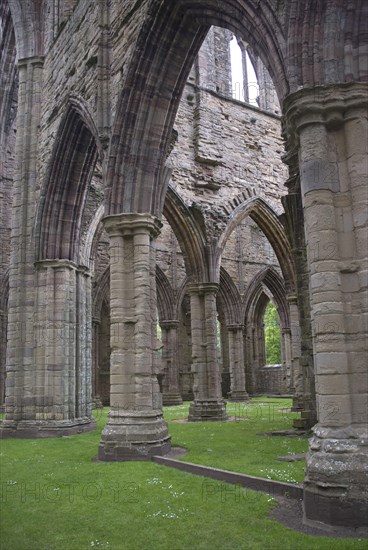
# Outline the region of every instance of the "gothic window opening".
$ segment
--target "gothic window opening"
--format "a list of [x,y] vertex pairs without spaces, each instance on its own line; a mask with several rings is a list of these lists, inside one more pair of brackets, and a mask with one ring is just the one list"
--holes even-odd
[[280,365],[282,360],[281,355],[281,335],[280,322],[276,307],[270,300],[265,309],[264,316],[264,325],[265,347],[265,356],[267,365]]
[[252,62],[248,53],[246,44],[242,41],[233,36],[230,42],[231,76],[231,86],[233,99],[251,104],[255,106],[259,106],[259,86],[257,77]]

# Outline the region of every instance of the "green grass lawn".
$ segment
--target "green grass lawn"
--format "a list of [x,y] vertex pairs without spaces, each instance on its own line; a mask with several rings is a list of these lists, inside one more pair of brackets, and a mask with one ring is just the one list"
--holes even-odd
[[[269,496],[150,463],[96,463],[91,461],[96,455],[101,430],[106,420],[106,411],[95,411],[98,427],[95,432],[76,436],[42,440],[4,440],[1,444],[1,550],[82,550],[101,548],[114,550],[261,549],[328,549],[333,545],[335,549],[366,548],[366,541],[307,536],[290,530],[267,517],[275,501]],[[186,446],[190,452],[182,459],[277,478],[277,468],[285,478],[288,465],[274,462],[275,455],[304,450],[307,442],[302,438],[284,444],[284,439],[255,436],[257,432],[290,427],[290,418],[286,421],[286,414],[277,413],[277,418],[258,418],[223,424],[179,424],[169,420],[186,415],[187,406],[166,409],[174,444]],[[300,477],[300,472],[287,471],[288,476]],[[272,451],[265,450],[267,445],[274,446]],[[268,411],[267,406],[261,405],[263,412]],[[286,402],[280,401],[281,409]]]
[[293,437],[267,436],[258,434],[278,430],[290,430],[292,426],[292,419],[298,417],[297,413],[290,413],[291,399],[279,399],[255,398],[249,403],[227,403],[227,415],[235,417],[235,421],[224,423],[176,423],[171,420],[188,417],[189,402],[179,407],[165,407],[165,417],[169,422],[173,445],[185,446],[189,450],[181,460],[291,483],[300,483],[304,477],[304,461],[292,462],[282,462],[277,460],[277,456],[283,456],[304,453],[308,449],[307,436]]

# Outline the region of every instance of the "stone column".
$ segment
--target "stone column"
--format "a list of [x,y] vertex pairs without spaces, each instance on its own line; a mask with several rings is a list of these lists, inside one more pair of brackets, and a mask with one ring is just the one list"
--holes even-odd
[[92,321],[92,404],[93,408],[102,408],[102,403],[100,395],[99,382],[99,351],[100,337],[99,339],[100,324],[101,322],[99,318],[93,316]]
[[216,296],[218,289],[218,285],[210,283],[203,283],[187,288],[190,295],[191,311],[192,349],[192,371],[194,375],[194,383],[193,387],[194,401],[190,406],[189,415],[189,421],[214,421],[227,419],[225,402],[222,397],[221,384],[221,377],[217,354],[217,319]]
[[99,459],[107,461],[140,460],[149,460],[154,454],[164,454],[170,450],[170,439],[166,424],[163,419],[161,396],[157,379],[155,354],[156,350],[155,250],[152,241],[159,234],[160,222],[148,214],[122,214],[104,218],[104,225],[110,237],[110,294],[111,328],[111,365],[110,372],[111,394],[111,409],[108,422],[103,432],[99,450]]
[[291,333],[290,329],[285,328],[281,330],[282,346],[283,371],[285,378],[282,383],[282,393],[288,393],[292,391],[292,371],[291,348]]
[[253,82],[249,82],[248,74],[247,59],[247,44],[244,40],[240,39],[237,39],[238,44],[240,48],[242,56],[243,84],[242,82],[243,87],[244,101],[249,104],[249,84],[251,85],[255,85],[257,84]]
[[163,405],[180,405],[183,401],[180,394],[179,383],[178,345],[178,333],[179,321],[173,320],[166,320],[160,322],[163,346],[162,354],[163,378]]
[[191,339],[190,318],[190,314],[183,322],[179,324],[178,335],[178,352],[179,374],[179,383],[180,393],[184,401],[189,401],[193,400],[193,374],[191,371]]
[[367,299],[367,105],[368,87],[361,82],[300,91],[287,98],[284,108],[289,127],[289,134],[298,136],[302,192],[309,268],[318,423],[313,429],[314,435],[310,441],[304,488],[304,513],[306,523],[323,523],[331,525],[364,526],[368,515],[368,489],[366,467],[368,462],[367,343],[366,303]]
[[250,400],[246,390],[245,377],[244,349],[243,332],[243,325],[228,325],[227,328],[228,333],[229,349],[230,376],[231,384],[231,388],[230,401],[239,402]]
[[288,300],[290,311],[290,321],[291,343],[291,359],[292,363],[291,376],[291,390],[293,394],[293,406],[294,410],[301,410],[299,399],[301,399],[303,394],[303,375],[301,371],[300,360],[301,349],[300,342],[300,333],[299,316],[296,296],[288,296]]
[[295,146],[283,159],[289,166],[290,176],[286,183],[289,193],[282,198],[287,220],[286,227],[290,243],[295,266],[296,282],[295,294],[292,290],[288,295],[288,299],[290,311],[290,325],[292,341],[293,393],[293,411],[301,411],[301,417],[292,421],[295,428],[310,429],[317,421],[315,390],[314,364],[311,323],[311,311],[309,291],[309,275],[304,228],[304,216],[300,188],[300,180],[298,154]]
[[7,316],[6,311],[0,310],[0,353],[1,351],[0,360],[0,411],[3,412],[4,410],[5,389],[6,371],[6,366],[5,362],[7,341],[6,334],[7,336]]
[[251,395],[252,394],[256,393],[254,370],[253,366],[255,354],[254,337],[254,326],[248,322],[245,326],[246,338],[244,349],[245,364],[246,380],[246,386]]
[[222,363],[221,368],[222,391],[222,395],[225,399],[230,395],[231,389],[230,368],[229,345],[229,339],[228,332],[223,322],[220,323],[221,351],[222,351],[221,356]]
[[87,319],[91,319],[90,302],[90,283],[87,271],[67,261],[50,260],[35,264],[35,244],[33,239],[35,219],[36,189],[38,185],[38,135],[40,124],[40,111],[43,77],[43,58],[33,57],[19,61],[19,102],[17,120],[16,163],[15,167],[11,243],[11,259],[9,281],[9,310],[6,397],[5,402],[6,416],[2,426],[2,436],[7,437],[44,437],[74,433],[94,428],[95,424],[91,416],[90,393],[90,331]]
[[34,315],[32,321],[34,336],[34,346],[32,352],[33,368],[24,372],[24,392],[21,403],[21,409],[15,411],[14,418],[5,420],[3,426],[4,435],[27,437],[42,437],[66,435],[94,429],[96,424],[92,417],[91,402],[91,298],[90,277],[87,269],[76,265],[67,260],[45,260],[36,263],[36,285]]
[[291,350],[292,372],[292,386],[293,400],[292,411],[296,412],[300,412],[300,418],[293,419],[293,427],[300,429],[310,429],[316,422],[315,402],[313,372],[310,367],[310,359],[309,354],[305,353],[304,357],[302,357],[302,330],[300,324],[300,315],[298,307],[297,298],[295,295],[289,295],[288,300],[290,309],[291,331]]
[[32,399],[26,389],[26,377],[31,378],[34,370],[33,351],[34,331],[33,320],[34,292],[35,282],[34,265],[35,257],[32,237],[35,215],[35,190],[37,183],[38,140],[44,57],[32,57],[19,61],[19,87],[14,177],[13,188],[13,208],[11,238],[11,256],[9,278],[8,326],[7,335],[8,339],[6,363],[7,374],[5,404],[5,417],[8,428],[4,429],[5,422],[2,428],[3,435],[16,435],[17,422],[22,419],[25,399]]

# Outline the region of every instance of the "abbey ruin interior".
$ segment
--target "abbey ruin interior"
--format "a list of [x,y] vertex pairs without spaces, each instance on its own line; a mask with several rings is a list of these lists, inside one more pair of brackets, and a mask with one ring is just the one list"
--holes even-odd
[[[305,522],[358,527],[368,523],[367,350],[368,288],[367,238],[367,38],[368,4],[360,1],[238,0],[131,0],[0,0],[0,389],[4,415],[0,430],[3,438],[57,437],[95,429],[92,409],[104,405],[112,408],[96,454],[101,461],[145,460],[168,453],[172,445],[161,407],[191,401],[188,421],[225,421],[227,401],[246,402],[253,395],[292,395],[293,409],[301,413],[293,428],[311,430],[303,496]],[[265,311],[274,310],[279,332],[279,361],[269,365],[267,358]],[[241,58],[241,69],[235,77],[232,50]]]

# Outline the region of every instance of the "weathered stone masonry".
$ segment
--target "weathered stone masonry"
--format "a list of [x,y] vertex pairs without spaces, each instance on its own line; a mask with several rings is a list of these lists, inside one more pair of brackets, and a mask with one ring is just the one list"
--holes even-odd
[[[194,369],[194,402],[190,413],[202,417],[209,411],[223,419],[220,365],[212,350],[217,336],[216,312],[229,333],[227,354],[229,381],[247,392],[252,370],[246,370],[245,384],[234,367],[241,359],[239,331],[244,324],[246,364],[252,339],[249,333],[249,314],[257,332],[264,302],[272,296],[283,323],[283,345],[290,385],[295,389],[295,407],[302,409],[305,424],[317,421],[308,454],[304,494],[305,522],[361,527],[367,518],[367,281],[367,105],[366,3],[327,2],[216,0],[150,0],[122,2],[118,0],[1,0],[0,190],[2,201],[0,213],[1,244],[0,343],[3,351],[6,331],[6,376],[4,437],[60,435],[94,428],[90,406],[96,381],[92,374],[92,288],[110,262],[111,372],[111,411],[98,454],[104,460],[145,459],[170,449],[170,439],[162,415],[157,346],[156,251],[160,270],[171,284],[176,308],[165,321],[179,321],[179,335],[188,331]],[[281,106],[286,153],[282,149],[277,116],[229,100],[227,46],[233,32],[244,49],[246,43],[259,76],[261,106],[274,112]],[[276,254],[267,257],[265,248],[256,262],[249,257],[245,269],[243,236],[255,223],[263,233],[257,247],[268,240]],[[165,253],[155,242],[163,213],[178,242],[175,261],[165,266]],[[264,82],[271,78],[279,101],[266,96]],[[211,30],[204,49],[197,55],[211,26],[224,27],[227,31]],[[103,242],[102,225],[109,235],[109,255]],[[282,154],[289,176],[279,161]],[[184,324],[182,312],[191,314]],[[287,178],[285,192],[279,187]],[[184,382],[190,394],[189,378]]]

